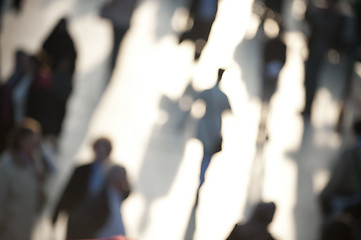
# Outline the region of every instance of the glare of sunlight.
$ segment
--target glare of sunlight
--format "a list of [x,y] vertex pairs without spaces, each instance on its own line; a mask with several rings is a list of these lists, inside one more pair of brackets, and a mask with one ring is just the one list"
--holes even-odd
[[273,38],[277,36],[280,30],[278,25],[276,21],[270,18],[267,18],[264,23],[264,27],[265,33],[269,38]]
[[189,29],[189,24],[190,24],[188,20],[189,11],[185,8],[183,7],[179,7],[181,8],[177,8],[171,20],[171,25],[174,31],[178,32],[182,32],[188,29]]
[[167,122],[169,118],[169,114],[165,111],[163,110],[159,110],[158,115],[157,124],[159,125],[163,125]]
[[[135,189],[126,201],[123,202],[121,208],[122,214],[124,218],[126,220],[124,223],[127,230],[128,237],[129,236],[136,236],[138,235],[137,222],[138,224],[141,220],[143,210],[144,211],[146,203],[142,195]],[[131,179],[131,183],[135,180]]]
[[81,18],[77,18],[70,26],[70,30],[72,35],[76,40],[75,45],[79,53],[77,60],[77,73],[85,73],[90,71],[100,63],[104,61],[110,52],[111,48],[111,24],[106,20],[99,19],[97,15],[93,14],[89,14]]
[[330,62],[330,63],[334,64],[338,64],[340,61],[340,55],[338,51],[334,49],[330,49],[327,54],[328,59]]
[[185,111],[189,111],[191,109],[193,102],[193,98],[190,96],[186,95],[186,96],[181,97],[179,101],[179,106],[181,110]]
[[317,147],[324,147],[337,148],[340,144],[341,143],[338,134],[334,133],[330,133],[327,129],[319,129],[319,130],[315,132],[314,141]]
[[332,95],[331,94],[326,88],[322,87],[318,91],[315,97],[314,103],[314,107],[313,107],[315,110],[313,116],[312,114],[313,119],[312,120],[315,126],[316,127],[320,127],[325,124],[332,126],[334,122],[335,122],[338,115],[338,105],[336,101],[332,99]]
[[245,39],[250,39],[254,38],[258,30],[259,26],[261,22],[261,20],[259,16],[255,14],[252,14],[248,24],[245,36]]
[[196,118],[202,118],[206,111],[206,104],[204,100],[200,99],[199,99],[197,100],[196,100],[192,106],[191,113],[192,116]]
[[328,170],[324,169],[322,169],[315,171],[315,173],[313,175],[313,184],[314,192],[317,194],[319,194],[324,188],[328,181],[330,177],[330,173]]
[[355,65],[355,70],[359,77],[361,77],[361,63],[359,62],[358,61]]
[[306,11],[306,6],[307,8],[306,2],[302,0],[295,0],[293,3],[292,8],[292,12],[294,17],[298,20],[302,20],[304,19],[304,15]]

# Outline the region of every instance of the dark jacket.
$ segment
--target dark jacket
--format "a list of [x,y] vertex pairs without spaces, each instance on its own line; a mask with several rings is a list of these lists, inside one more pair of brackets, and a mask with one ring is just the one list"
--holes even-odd
[[88,224],[88,226],[93,226],[92,228],[88,227],[90,230],[87,234],[92,234],[93,232],[91,230],[95,231],[94,226],[98,226],[105,222],[109,213],[109,210],[106,203],[107,199],[103,197],[98,197],[95,202],[101,203],[92,213],[92,214],[96,213],[95,218],[91,216],[84,218],[82,222],[77,222],[72,220],[77,218],[76,214],[79,214],[79,206],[81,210],[84,205],[88,205],[90,195],[88,189],[88,185],[90,180],[91,174],[92,164],[86,164],[76,168],[66,187],[57,204],[53,213],[52,219],[53,225],[57,219],[60,212],[68,213],[69,219],[67,229],[67,239],[74,239],[74,236],[79,236],[79,234],[84,234],[84,224]]

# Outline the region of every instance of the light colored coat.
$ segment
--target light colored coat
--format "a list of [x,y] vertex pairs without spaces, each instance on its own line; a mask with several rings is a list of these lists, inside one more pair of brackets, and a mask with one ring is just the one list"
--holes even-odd
[[34,168],[17,164],[14,160],[14,156],[8,152],[4,152],[0,158],[0,239],[5,240],[26,240],[31,239],[31,233],[36,219],[39,200],[39,191],[40,185]]

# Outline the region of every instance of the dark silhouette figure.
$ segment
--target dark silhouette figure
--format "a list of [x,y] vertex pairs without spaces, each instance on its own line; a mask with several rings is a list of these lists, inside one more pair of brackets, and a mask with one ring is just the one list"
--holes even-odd
[[218,9],[218,0],[191,0],[189,11],[189,21],[191,26],[190,29],[182,33],[179,39],[179,44],[186,40],[189,40],[195,43],[195,51],[194,60],[198,61],[204,48],[208,40],[214,21],[215,21]]
[[113,36],[113,45],[111,54],[111,58],[110,69],[112,73],[116,65],[117,58],[122,41],[129,29],[131,24],[131,19],[134,11],[137,5],[137,0],[111,0],[106,3],[102,8],[100,12],[100,16],[110,20],[112,24]]
[[345,119],[346,111],[347,100],[349,100],[352,94],[353,83],[357,75],[355,73],[355,63],[361,61],[361,1],[355,1],[357,2],[349,3],[349,6],[352,11],[350,15],[345,15],[343,19],[343,24],[342,33],[344,36],[340,44],[341,48],[345,55],[346,59],[345,85],[341,94],[341,107],[340,109],[338,123],[335,129],[341,134]]
[[327,6],[324,8],[319,8],[310,3],[309,4],[306,11],[305,16],[306,21],[310,27],[310,35],[308,41],[308,46],[309,54],[305,64],[305,79],[304,83],[305,87],[305,105],[302,114],[305,118],[310,118],[311,115],[312,105],[317,89],[322,65],[323,64],[326,52],[332,48],[337,48],[336,43],[341,31],[342,23],[342,16],[337,7],[338,0],[326,0]]
[[276,209],[276,205],[273,202],[265,203],[262,202],[257,204],[250,218],[246,223],[242,224],[236,224],[230,234],[227,238],[227,240],[268,240],[272,240],[274,239],[268,230],[268,225],[272,222],[274,214]]
[[320,195],[321,210],[324,218],[323,220],[325,227],[331,222],[335,221],[342,215],[347,214],[353,218],[353,222],[355,227],[354,231],[358,238],[354,238],[359,240],[361,232],[356,229],[361,229],[360,215],[361,197],[361,121],[359,120],[354,123],[353,129],[355,134],[355,141],[354,145],[342,151],[335,164],[333,167],[330,179]]
[[283,34],[281,30],[279,31],[281,32],[274,37],[270,37],[266,39],[263,48],[263,66],[262,87],[261,98],[262,102],[259,129],[259,133],[257,141],[259,143],[263,143],[268,138],[267,127],[267,123],[270,104],[272,97],[277,90],[280,73],[284,66],[286,61],[286,46],[283,40]]
[[[128,196],[130,190],[128,185],[123,186],[124,194],[121,198],[112,191],[108,192],[108,186],[107,176],[108,172],[115,164],[111,162],[109,158],[112,150],[112,145],[109,139],[103,137],[97,139],[93,145],[94,155],[94,160],[90,163],[76,167],[59,200],[53,212],[52,221],[54,225],[57,220],[59,213],[63,212],[69,215],[67,231],[67,239],[73,239],[84,233],[96,236],[101,233],[103,224],[111,220],[114,216],[112,211],[113,207],[109,201],[114,200],[119,208],[122,200]],[[89,212],[95,210],[91,213],[93,218],[89,219],[82,219],[82,221],[86,221],[95,228],[85,229],[83,223],[76,220],[79,216],[84,216],[84,211]],[[116,234],[125,235],[124,228],[121,221],[116,222],[108,222],[110,224],[116,224],[115,228]],[[120,181],[124,182],[126,178],[125,171],[122,167]],[[92,206],[97,205],[94,209],[88,208],[84,210],[88,204]],[[118,213],[114,219],[121,219]]]
[[228,98],[220,89],[220,84],[225,69],[219,69],[218,72],[217,81],[214,87],[203,91],[195,95],[195,101],[199,99],[203,100],[206,106],[206,111],[203,117],[198,122],[196,130],[196,137],[202,142],[203,148],[203,157],[201,163],[199,185],[196,194],[196,199],[193,207],[186,234],[186,239],[192,239],[195,229],[195,215],[199,199],[199,193],[202,186],[204,184],[206,173],[213,156],[222,150],[222,145],[223,139],[221,134],[222,124],[222,112],[232,109],[229,103]]
[[197,128],[197,138],[202,142],[203,146],[203,157],[201,165],[200,180],[199,188],[201,187],[205,180],[206,171],[214,154],[220,152],[222,148],[222,138],[221,134],[222,124],[222,113],[227,110],[231,110],[231,107],[229,103],[228,98],[220,89],[220,83],[222,79],[223,74],[225,70],[220,68],[218,71],[217,81],[214,87],[211,88],[199,93],[195,100],[201,99],[205,101],[206,107],[206,111],[203,117],[199,120]]
[[[71,239],[88,239],[92,238],[99,239],[103,239],[118,236],[125,236],[125,231],[120,209],[122,202],[130,195],[130,187],[128,182],[125,168],[120,166],[115,165],[108,171],[106,178],[106,183],[102,190],[97,194],[88,199],[79,206],[69,218],[69,222],[68,237]],[[113,226],[119,226],[116,228]]]
[[76,65],[76,57],[77,55],[74,43],[71,36],[68,31],[68,21],[63,17],[56,25],[50,35],[46,38],[38,55],[39,66],[38,75],[31,89],[29,100],[29,104],[28,115],[33,118],[39,121],[43,127],[43,133],[45,137],[52,137],[56,140],[61,133],[62,125],[66,112],[66,107],[68,99],[72,91],[73,85],[73,77]]

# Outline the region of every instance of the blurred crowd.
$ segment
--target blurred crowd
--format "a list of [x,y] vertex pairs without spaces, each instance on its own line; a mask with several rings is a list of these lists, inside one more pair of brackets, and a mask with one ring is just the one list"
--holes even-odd
[[[14,68],[9,76],[1,81],[0,96],[0,240],[30,240],[33,228],[48,199],[45,186],[54,173],[58,171],[59,139],[61,135],[69,99],[72,95],[74,76],[77,65],[77,48],[68,29],[69,20],[64,15],[56,24],[34,54],[18,49],[14,54]],[[336,131],[342,135],[345,126],[354,133],[351,145],[341,152],[331,171],[331,177],[319,197],[319,206],[322,216],[320,234],[314,237],[321,240],[344,239],[356,240],[361,238],[361,115],[353,114],[352,126],[343,124],[346,115],[350,114],[346,105],[351,98],[356,80],[355,64],[361,61],[361,0],[331,0],[317,1],[305,0],[304,18],[301,22],[307,41],[308,53],[304,63],[305,75],[304,80],[305,100],[302,116],[306,122],[312,119],[313,105],[324,63],[330,61],[329,54],[335,52],[345,63],[343,78],[343,90],[339,101],[341,106]],[[118,239],[127,236],[120,209],[122,202],[127,199],[132,190],[125,168],[111,160],[112,140],[105,136],[94,139],[92,147],[94,153],[90,163],[75,167],[53,210],[51,222],[56,225],[59,214],[64,213],[68,215],[66,239]],[[267,120],[270,102],[277,88],[281,72],[286,63],[287,47],[284,37],[287,32],[287,24],[283,17],[285,0],[259,0],[254,2],[254,12],[261,20],[258,36],[262,42],[261,92],[259,97],[262,103],[258,142],[266,143],[267,139]],[[233,111],[227,96],[219,86],[226,69],[219,67],[215,86],[200,92],[193,89],[186,91],[193,103],[201,99],[206,103],[205,114],[198,122],[195,134],[203,145],[203,154],[199,175],[199,184],[196,194],[196,209],[201,188],[206,181],[206,171],[214,155],[222,150],[222,112]],[[191,0],[187,2],[188,13],[187,29],[178,34],[178,44],[188,41],[194,42],[194,62],[200,61],[218,12],[219,0]],[[113,0],[104,2],[98,16],[110,21],[112,25],[113,42],[109,67],[110,74],[115,69],[123,38],[130,28],[133,13],[139,3],[135,0]],[[275,202],[263,202],[261,198],[247,222],[235,223],[227,239],[265,240],[274,239],[268,228],[272,221],[276,208]],[[20,14],[23,1],[13,0],[10,9]],[[277,26],[271,31],[267,31],[266,21],[273,21]],[[181,118],[184,123],[189,116],[190,109]],[[0,0],[0,13],[4,11],[3,4]],[[359,113],[361,108],[352,110]],[[192,240],[193,235],[186,235]]]

